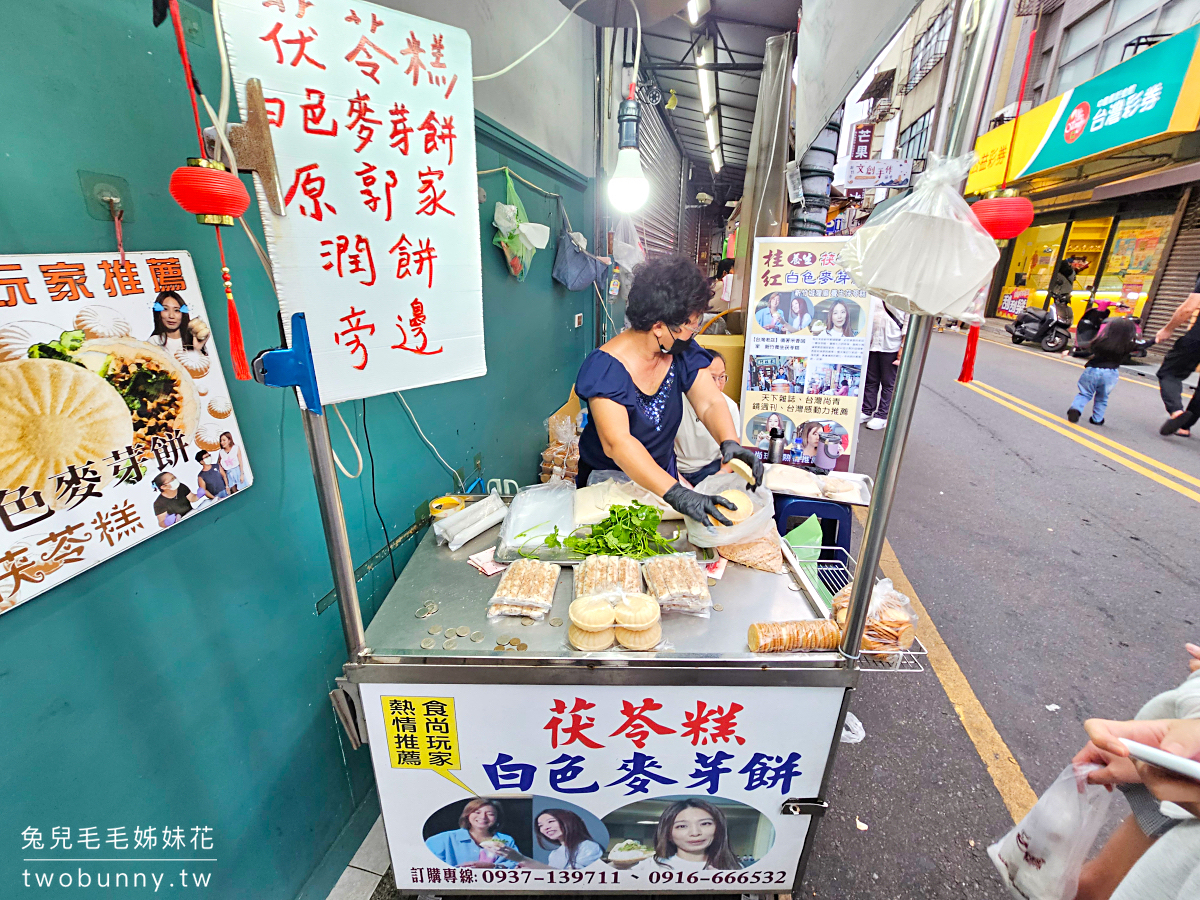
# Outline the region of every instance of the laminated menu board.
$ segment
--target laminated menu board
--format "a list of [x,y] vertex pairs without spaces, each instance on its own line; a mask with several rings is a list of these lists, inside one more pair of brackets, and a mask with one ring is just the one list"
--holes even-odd
[[872,299],[854,284],[849,275],[835,260],[846,238],[756,238],[743,368],[741,442],[766,458],[772,428],[784,435],[783,463],[810,465],[837,471],[852,471],[857,440],[858,417],[872,326]]
[[62,253],[0,257],[0,613],[6,612],[93,566],[221,502],[249,486],[253,478],[190,255],[182,250],[117,253]]
[[258,184],[261,213],[279,301],[287,328],[294,312],[305,313],[321,402],[326,403],[485,375],[480,239],[470,38],[465,31],[371,3],[298,0],[225,0],[220,7],[235,84],[244,103],[247,78],[261,81],[285,204],[285,216],[272,213]]

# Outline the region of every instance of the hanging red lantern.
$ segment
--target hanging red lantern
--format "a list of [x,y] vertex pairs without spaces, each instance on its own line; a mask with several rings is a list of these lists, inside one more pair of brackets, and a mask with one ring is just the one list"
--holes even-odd
[[189,158],[187,166],[176,169],[172,175],[169,187],[171,195],[182,208],[195,215],[199,224],[232,226],[235,219],[243,215],[250,205],[250,198],[244,184],[221,163],[210,159]]
[[1034,217],[1034,206],[1029,198],[1020,196],[988,198],[978,201],[971,207],[982,227],[997,241],[1016,237],[1029,227]]

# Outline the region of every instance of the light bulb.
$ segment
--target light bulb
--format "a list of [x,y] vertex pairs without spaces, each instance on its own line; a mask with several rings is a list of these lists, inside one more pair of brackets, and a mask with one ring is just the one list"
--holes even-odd
[[629,213],[640,209],[647,200],[649,193],[649,184],[643,173],[639,150],[635,147],[619,149],[615,170],[608,184],[608,197],[613,206],[619,211]]

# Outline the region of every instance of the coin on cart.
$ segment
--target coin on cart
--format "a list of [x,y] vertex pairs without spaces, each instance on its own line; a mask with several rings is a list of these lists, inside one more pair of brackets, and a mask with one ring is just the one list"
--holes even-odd
[[708,577],[707,582],[710,587],[714,586],[718,583],[718,579],[712,577]]
[[469,627],[464,625],[457,628],[457,635],[460,637],[464,637],[468,636],[471,632]]
[[423,618],[427,617],[431,614],[427,607],[420,607],[414,613],[415,617],[419,618]]
[[563,625],[563,621],[560,617],[554,617],[549,620],[549,624],[554,627],[559,627]]
[[451,650],[456,648],[457,642],[455,638],[451,638],[446,640],[443,644],[443,649],[447,650]]
[[493,649],[495,653],[495,651],[502,651],[507,649],[507,645],[503,645],[497,644]]
[[525,651],[528,649],[528,645],[523,642],[517,645],[516,649],[519,651]]
[[511,636],[506,634],[502,634],[497,637],[496,641],[498,645],[507,645],[511,637]]
[[712,607],[713,610],[718,612],[723,611],[723,605],[719,604],[713,604]]
[[473,642],[477,643],[482,642],[483,638],[483,633],[479,631],[474,631],[476,632],[471,633],[470,638]]
[[522,642],[519,640],[521,639],[513,637],[507,642],[509,646],[515,647]]
[[428,630],[428,634],[433,635],[437,635],[442,631],[442,627],[438,625],[432,625]]
[[512,645],[504,646],[504,650],[509,651],[516,651],[516,647]]
[[428,637],[421,641],[421,647],[426,650],[435,648],[436,642],[433,637]]
[[425,606],[431,614],[437,612],[439,607],[437,603],[429,601],[425,602]]
[[526,616],[521,618],[521,624],[524,626],[529,626],[534,624],[535,620],[530,617]]
[[800,586],[793,581],[789,581],[787,585],[788,589],[793,591],[797,591],[797,592],[801,590]]

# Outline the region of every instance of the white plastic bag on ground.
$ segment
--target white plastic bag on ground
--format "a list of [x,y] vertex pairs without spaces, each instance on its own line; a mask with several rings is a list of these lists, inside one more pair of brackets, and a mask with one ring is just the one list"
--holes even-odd
[[1000,254],[992,237],[984,230],[959,191],[975,156],[970,154],[947,160],[930,153],[928,165],[913,193],[872,217],[843,247],[837,263],[848,271],[855,283],[897,309],[916,314],[961,316],[969,310],[980,288],[987,285]]
[[1095,765],[1070,765],[1063,771],[1030,811],[1008,834],[988,848],[988,852],[1010,894],[1019,900],[1074,900],[1077,893],[1080,871],[1104,822],[1112,795],[1104,786],[1087,784],[1087,773],[1101,768]]
[[774,507],[773,494],[762,484],[756,490],[751,490],[749,485],[739,474],[718,472],[702,480],[695,488],[700,494],[717,495],[727,490],[738,490],[750,497],[754,510],[752,514],[740,523],[730,526],[714,526],[710,523],[699,523],[685,516],[689,540],[694,546],[708,548],[750,542],[766,536],[776,535],[774,519]]

